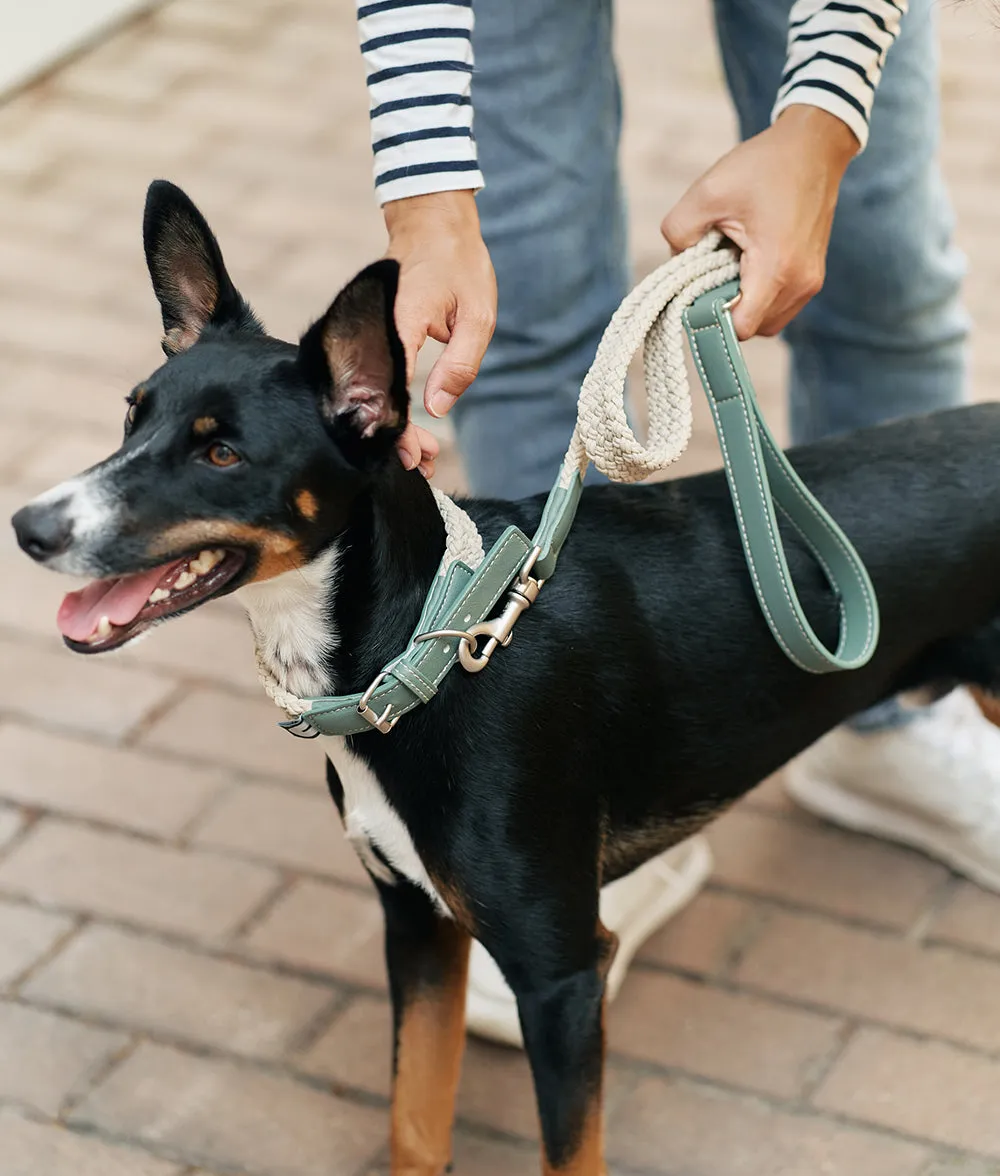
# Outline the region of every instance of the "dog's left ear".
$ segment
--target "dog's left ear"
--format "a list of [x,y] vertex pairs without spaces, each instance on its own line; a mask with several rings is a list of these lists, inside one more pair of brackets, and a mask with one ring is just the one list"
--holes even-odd
[[396,329],[393,313],[399,273],[398,262],[386,258],[361,271],[341,292],[324,315],[300,339],[299,367],[321,395],[323,413],[342,440],[361,442],[394,440],[406,423],[409,399],[406,384],[406,366],[404,349]]
[[168,357],[186,350],[196,342],[206,327],[210,326],[261,335],[263,328],[250,307],[236,289],[226,269],[218,243],[201,213],[187,195],[178,187],[164,180],[156,180],[148,188],[143,223],[143,237],[147,264],[156,296],[160,304],[164,329],[163,348]]

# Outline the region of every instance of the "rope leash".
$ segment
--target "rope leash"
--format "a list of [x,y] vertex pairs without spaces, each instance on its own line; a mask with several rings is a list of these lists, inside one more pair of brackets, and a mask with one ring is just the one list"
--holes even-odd
[[[856,668],[870,659],[878,639],[878,604],[864,565],[842,532],[801,482],[769,432],[758,407],[728,311],[738,295],[739,253],[716,230],[639,282],[612,317],[581,389],[576,427],[533,540],[509,526],[487,555],[473,520],[445,494],[433,491],[446,528],[446,549],[408,648],[384,668],[363,694],[302,699],[283,689],[257,651],[258,675],[267,694],[293,718],[282,726],[301,736],[358,734],[373,727],[387,734],[404,713],[431,700],[445,675],[458,660],[469,673],[483,669],[496,648],[509,643],[514,624],[552,573],[571,526],[589,462],[615,482],[637,482],[675,462],[686,450],[692,430],[692,405],[684,352],[685,332],[713,414],[748,568],[764,616],[782,651],[801,669],[816,673]],[[838,647],[831,653],[814,633],[795,594],[776,521],[775,504],[822,568],[841,608]],[[637,439],[625,415],[624,390],[629,366],[641,345],[649,422],[646,444]],[[505,591],[508,601],[498,618],[486,620]]]

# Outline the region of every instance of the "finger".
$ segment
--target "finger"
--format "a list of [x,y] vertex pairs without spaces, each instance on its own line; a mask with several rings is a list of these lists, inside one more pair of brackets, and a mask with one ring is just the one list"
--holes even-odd
[[493,332],[494,324],[493,316],[485,313],[467,313],[456,322],[447,345],[435,363],[427,379],[424,396],[426,409],[434,417],[443,417],[474,380]]
[[422,459],[421,442],[416,425],[410,422],[396,443],[397,451],[404,467],[408,470],[416,468]]
[[776,335],[786,327],[800,312],[822,287],[823,279],[821,274],[802,273],[793,277],[763,319],[756,333],[766,336]]
[[428,481],[433,477],[435,470],[435,459],[429,459],[418,466],[420,472]]
[[741,298],[732,311],[733,326],[739,339],[743,342],[757,334],[766,317],[780,312],[784,307],[779,301],[785,285],[780,266],[771,258],[749,247],[741,256],[740,283]]
[[689,189],[662,221],[661,232],[673,251],[677,253],[696,244],[714,224],[717,212],[708,200],[703,186],[698,182]]
[[428,336],[427,326],[425,318],[410,318],[404,309],[401,313],[397,304],[395,315],[397,332],[403,345],[406,358],[406,380],[408,388],[413,381],[418,354]]
[[429,431],[417,425],[412,425],[420,450],[420,460],[421,464],[428,461],[433,462],[439,454],[440,446],[438,439]]

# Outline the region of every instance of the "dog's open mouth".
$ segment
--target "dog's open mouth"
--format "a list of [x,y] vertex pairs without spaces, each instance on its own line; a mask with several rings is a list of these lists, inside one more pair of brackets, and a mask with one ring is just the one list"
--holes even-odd
[[153,622],[189,609],[213,596],[238,573],[245,563],[246,553],[238,549],[213,548],[171,561],[151,570],[95,582],[66,595],[58,611],[57,623],[67,645],[77,652],[95,653],[117,648],[147,629]]

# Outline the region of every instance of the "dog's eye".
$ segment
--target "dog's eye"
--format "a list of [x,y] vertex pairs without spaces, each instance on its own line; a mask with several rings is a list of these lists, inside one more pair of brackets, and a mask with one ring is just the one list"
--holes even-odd
[[206,451],[206,458],[212,464],[221,468],[232,466],[240,462],[241,458],[234,450],[224,443],[215,441]]
[[134,402],[128,402],[124,425],[126,433],[130,432],[134,424],[138,405]]

